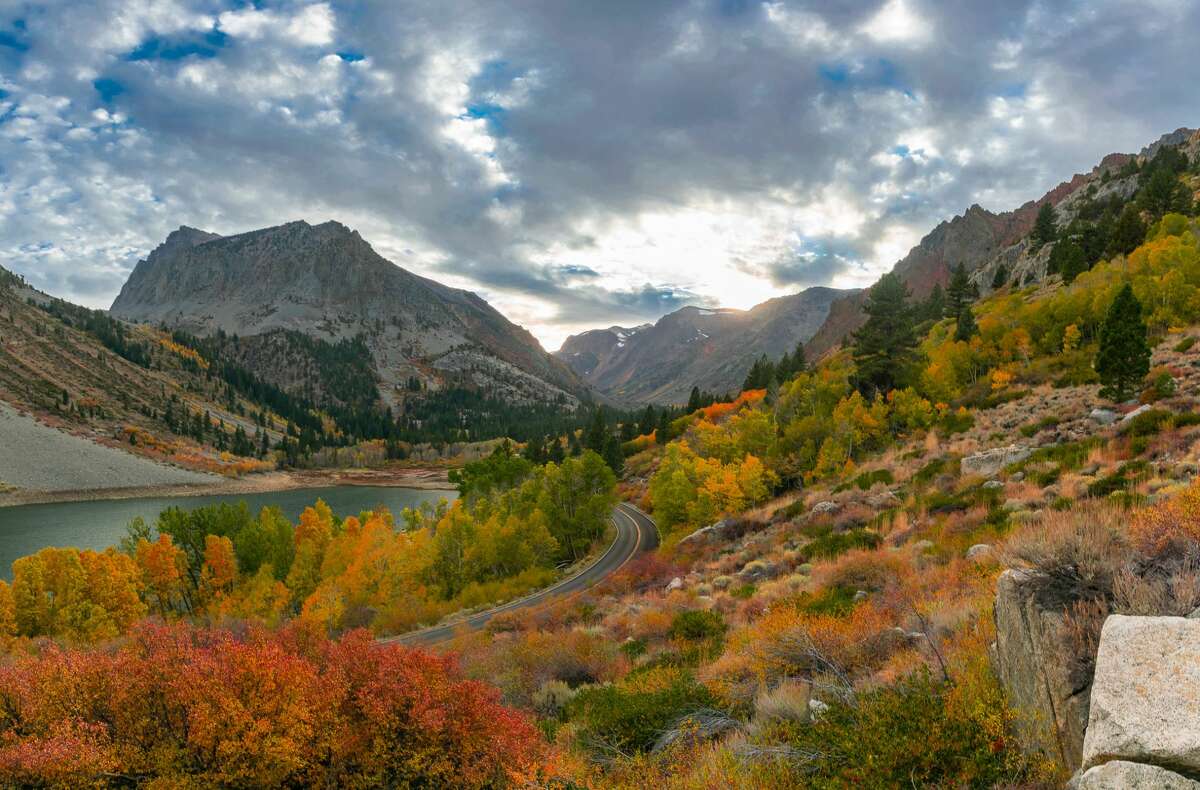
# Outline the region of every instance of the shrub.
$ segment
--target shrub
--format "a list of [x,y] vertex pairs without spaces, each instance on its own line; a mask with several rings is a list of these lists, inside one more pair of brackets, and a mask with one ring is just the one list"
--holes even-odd
[[1174,348],[1175,353],[1185,353],[1191,349],[1196,342],[1196,338],[1190,335],[1181,339]]
[[1124,425],[1121,431],[1122,435],[1131,437],[1150,436],[1158,433],[1171,422],[1172,412],[1164,409],[1152,409],[1138,415]]
[[942,457],[933,460],[924,466],[914,474],[913,479],[914,483],[918,485],[923,485],[928,483],[938,476],[947,471],[949,463],[949,459]]
[[817,535],[809,543],[802,547],[801,554],[805,562],[817,559],[832,559],[853,549],[874,549],[880,544],[881,538],[876,532],[860,528],[842,532],[836,532],[827,527],[822,533]]
[[688,641],[702,641],[721,637],[726,629],[726,625],[722,617],[719,613],[706,610],[691,610],[678,613],[674,618],[669,633],[672,638]]
[[638,676],[619,685],[598,686],[582,689],[568,705],[569,719],[578,725],[578,737],[583,745],[601,755],[633,754],[650,750],[661,734],[685,715],[715,705],[715,698],[705,687],[697,683],[689,671],[675,668],[661,668]]
[[1130,533],[1135,548],[1146,557],[1157,560],[1174,557],[1200,556],[1200,483],[1194,483],[1181,493],[1165,501],[1138,511],[1133,516]]
[[835,701],[812,725],[786,728],[787,744],[802,758],[795,766],[791,780],[798,786],[817,788],[872,787],[987,787],[1003,785],[1025,777],[1029,771],[1017,745],[1008,739],[1004,724],[1007,715],[1002,691],[994,680],[984,686],[985,697],[968,699],[956,687],[933,679],[923,670],[890,687],[882,687],[858,695],[854,703]]
[[1058,608],[1071,602],[1086,599],[1109,600],[1112,595],[1114,578],[1128,556],[1129,547],[1124,537],[1124,515],[1115,506],[1081,507],[1071,511],[1049,512],[1043,516],[1040,528],[1026,531],[1008,545],[1004,553],[1008,563],[1027,566],[1040,574],[1039,597],[1047,607]]

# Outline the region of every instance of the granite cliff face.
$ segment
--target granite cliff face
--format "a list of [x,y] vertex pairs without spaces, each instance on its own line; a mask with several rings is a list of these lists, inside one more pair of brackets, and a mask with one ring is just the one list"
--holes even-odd
[[581,378],[605,394],[624,402],[685,403],[693,386],[717,392],[737,391],[753,361],[764,353],[773,360],[808,340],[827,317],[831,303],[850,292],[827,288],[810,288],[800,293],[769,300],[749,310],[684,308],[662,317],[658,322],[633,328],[613,327],[586,332],[570,337],[555,355],[568,364]]
[[336,222],[313,225],[299,221],[227,237],[182,226],[135,268],[110,309],[113,315],[127,320],[157,323],[203,335],[220,331],[245,338],[275,336],[289,330],[331,342],[363,336],[371,352],[383,401],[391,404],[403,399],[417,381],[426,390],[465,385],[512,402],[574,402],[586,389],[567,367],[544,351],[532,334],[512,323],[476,294],[445,286],[402,269],[378,255],[358,233]]

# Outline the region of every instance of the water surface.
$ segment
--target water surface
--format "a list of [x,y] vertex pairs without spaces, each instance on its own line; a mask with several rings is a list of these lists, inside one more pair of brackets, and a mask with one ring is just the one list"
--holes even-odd
[[40,504],[0,508],[0,578],[11,579],[11,562],[17,558],[34,553],[47,546],[88,548],[99,550],[115,544],[124,536],[126,524],[139,515],[151,524],[162,510],[172,507],[191,509],[211,504],[246,502],[253,513],[266,506],[279,507],[294,524],[303,509],[321,498],[338,516],[352,515],[381,506],[398,515],[403,508],[416,506],[424,502],[436,503],[440,498],[455,499],[454,491],[434,491],[396,487],[358,486],[335,486],[253,494],[208,495]]

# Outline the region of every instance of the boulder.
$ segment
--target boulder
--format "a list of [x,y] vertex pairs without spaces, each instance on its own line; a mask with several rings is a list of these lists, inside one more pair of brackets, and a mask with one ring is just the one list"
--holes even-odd
[[983,489],[988,490],[996,490],[1004,488],[1004,483],[1001,481],[996,479],[992,479],[985,482],[982,486]]
[[674,577],[665,588],[666,592],[671,592],[683,589],[684,583],[680,577]]
[[1127,423],[1144,413],[1150,411],[1152,407],[1148,404],[1144,404],[1126,414],[1121,420],[1122,423]]
[[724,519],[711,525],[699,529],[680,540],[680,544],[689,543],[706,543],[718,540],[722,538],[728,524]]
[[1097,408],[1090,411],[1089,418],[1103,426],[1111,425],[1119,419],[1119,415],[1115,411]]
[[984,477],[992,477],[1011,464],[1020,462],[1028,458],[1032,453],[1031,449],[1016,445],[1012,445],[1004,447],[995,448],[970,455],[961,459],[960,468],[962,474]]
[[1083,747],[1083,766],[1087,768],[1114,760],[1156,764],[1195,773],[1200,771],[1200,620],[1177,617],[1136,617],[1113,615],[1105,621],[1099,644],[1086,737]]
[[1168,770],[1157,766],[1115,760],[1089,769],[1073,778],[1068,787],[1072,790],[1200,790],[1200,783]]
[[983,562],[991,560],[995,553],[992,546],[988,544],[975,544],[968,549],[965,555],[967,559],[977,562]]
[[1080,765],[1088,713],[1088,684],[1075,677],[1069,662],[1072,651],[1063,628],[1062,606],[1046,606],[1039,598],[1039,591],[1046,589],[1044,576],[1031,571],[1009,569],[998,578],[994,614],[997,634],[992,656],[999,677],[1007,692],[1010,704],[1017,714],[1016,724],[1023,743],[1033,750],[1051,755],[1072,771]]
[[822,501],[813,506],[811,510],[811,515],[815,516],[829,514],[836,512],[839,508],[839,506],[836,502],[830,501]]

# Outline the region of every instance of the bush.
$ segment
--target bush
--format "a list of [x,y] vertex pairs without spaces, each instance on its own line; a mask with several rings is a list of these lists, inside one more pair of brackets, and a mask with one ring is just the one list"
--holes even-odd
[[880,543],[882,538],[876,533],[861,527],[843,532],[834,532],[831,527],[826,526],[824,530],[800,549],[803,561],[808,562],[817,559],[832,559],[853,549],[875,549]]
[[1181,339],[1174,348],[1175,353],[1185,353],[1191,349],[1196,342],[1196,338],[1190,335]]
[[1009,563],[1028,567],[1040,574],[1040,583],[1036,591],[1041,602],[1049,608],[1058,608],[1078,600],[1111,600],[1115,576],[1128,557],[1129,547],[1124,537],[1126,517],[1119,509],[1109,506],[1082,507],[1069,511],[1045,513],[1039,529],[1028,530],[1010,544],[1004,552]]
[[669,634],[672,638],[688,641],[700,641],[718,638],[725,633],[726,625],[722,616],[716,612],[705,610],[692,610],[679,613],[674,617]]
[[1164,409],[1152,409],[1138,415],[1124,425],[1121,431],[1122,435],[1132,437],[1149,436],[1157,434],[1171,422],[1172,412]]
[[591,750],[610,757],[613,753],[632,754],[650,750],[661,734],[686,715],[703,708],[712,707],[716,701],[712,693],[695,681],[689,671],[675,668],[664,668],[640,675],[634,680],[618,685],[597,686],[581,690],[568,705],[569,719],[577,724],[580,741]]
[[870,787],[987,787],[1005,785],[1026,776],[1025,758],[1007,736],[1004,726],[1006,711],[1002,692],[994,680],[984,686],[985,698],[964,699],[969,695],[921,671],[894,686],[875,689],[859,695],[853,704],[836,701],[811,725],[779,728],[787,734],[787,743],[797,754],[809,756],[797,763],[791,780],[798,786],[817,788]]

